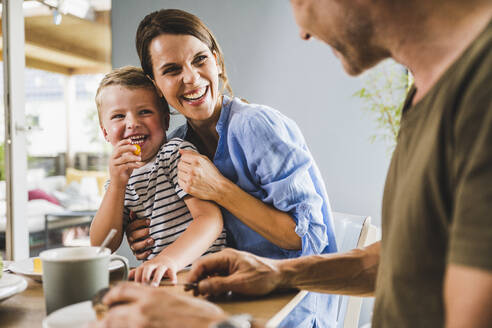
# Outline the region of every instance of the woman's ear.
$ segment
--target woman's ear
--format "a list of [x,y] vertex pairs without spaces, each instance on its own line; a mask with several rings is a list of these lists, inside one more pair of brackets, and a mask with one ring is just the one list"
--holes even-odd
[[214,57],[218,71],[219,75],[223,73],[222,70],[222,68],[218,61],[218,56],[216,52],[217,51],[213,51],[212,53]]
[[157,85],[153,79],[148,75],[145,76],[153,83],[153,84],[159,97],[162,98],[164,98],[163,94],[161,90]]

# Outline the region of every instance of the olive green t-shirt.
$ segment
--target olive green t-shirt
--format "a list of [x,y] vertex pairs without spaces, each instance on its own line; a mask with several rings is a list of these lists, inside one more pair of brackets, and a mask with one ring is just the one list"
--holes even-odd
[[408,327],[444,327],[443,279],[446,267],[450,263],[492,271],[492,21],[488,26],[447,71],[443,75],[432,89],[416,105],[411,106],[414,89],[408,95],[403,112],[397,146],[393,155],[386,181],[383,200],[381,256],[376,288],[376,300],[373,318],[373,327],[403,328]]

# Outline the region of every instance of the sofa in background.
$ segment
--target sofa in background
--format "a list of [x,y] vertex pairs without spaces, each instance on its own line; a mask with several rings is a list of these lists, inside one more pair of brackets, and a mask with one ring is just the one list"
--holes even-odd
[[[101,200],[104,189],[104,184],[108,177],[107,172],[77,170],[72,168],[68,168],[65,175],[51,176],[47,177],[42,169],[29,170],[27,175],[28,191],[28,202],[26,212],[31,256],[36,256],[39,252],[45,248],[45,227],[44,225],[46,213],[60,213],[66,211],[86,211],[97,210]],[[0,181],[0,249],[5,249],[6,213],[5,181]],[[50,242],[50,247],[64,242],[67,236],[75,236],[80,237],[82,229],[70,232],[51,231],[49,236],[54,240]]]

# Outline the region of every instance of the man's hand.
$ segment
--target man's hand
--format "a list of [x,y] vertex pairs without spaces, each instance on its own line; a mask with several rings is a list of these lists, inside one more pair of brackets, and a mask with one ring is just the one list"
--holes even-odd
[[213,304],[198,298],[177,294],[170,292],[164,288],[154,288],[133,283],[126,282],[111,288],[103,300],[104,303],[109,305],[119,303],[123,304],[113,306],[106,315],[103,320],[91,323],[90,327],[94,328],[111,327],[125,328],[126,327],[158,327],[162,328],[171,327],[188,327],[205,328],[226,318],[226,314],[218,307]]
[[247,295],[260,295],[267,294],[279,287],[284,287],[281,274],[278,269],[277,264],[279,261],[256,256],[252,254],[231,249],[226,249],[220,252],[215,253],[199,259],[194,263],[191,271],[188,277],[188,283],[198,282],[198,287],[195,291],[195,294],[211,295],[219,295],[229,291]]

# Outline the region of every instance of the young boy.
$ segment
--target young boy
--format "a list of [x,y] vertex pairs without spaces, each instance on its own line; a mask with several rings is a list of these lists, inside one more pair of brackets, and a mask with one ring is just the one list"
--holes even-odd
[[169,107],[151,80],[139,68],[127,66],[115,70],[105,76],[101,82],[96,94],[96,100],[101,128],[105,138],[114,148],[109,165],[110,181],[100,207],[90,227],[91,245],[100,245],[111,229],[115,228],[118,232],[108,246],[113,252],[120,246],[123,236],[124,228],[129,221],[130,210],[139,218],[150,219],[150,234],[156,242],[150,247],[151,252],[146,261],[129,274],[137,281],[158,285],[163,276],[168,276],[172,281],[176,281],[176,273],[206,252],[217,252],[225,246],[225,235],[222,231],[223,225],[220,209],[213,203],[201,200],[186,194],[178,185],[177,166],[180,158],[179,149],[195,149],[192,144],[177,138],[172,139],[167,142],[165,133],[169,123]]

